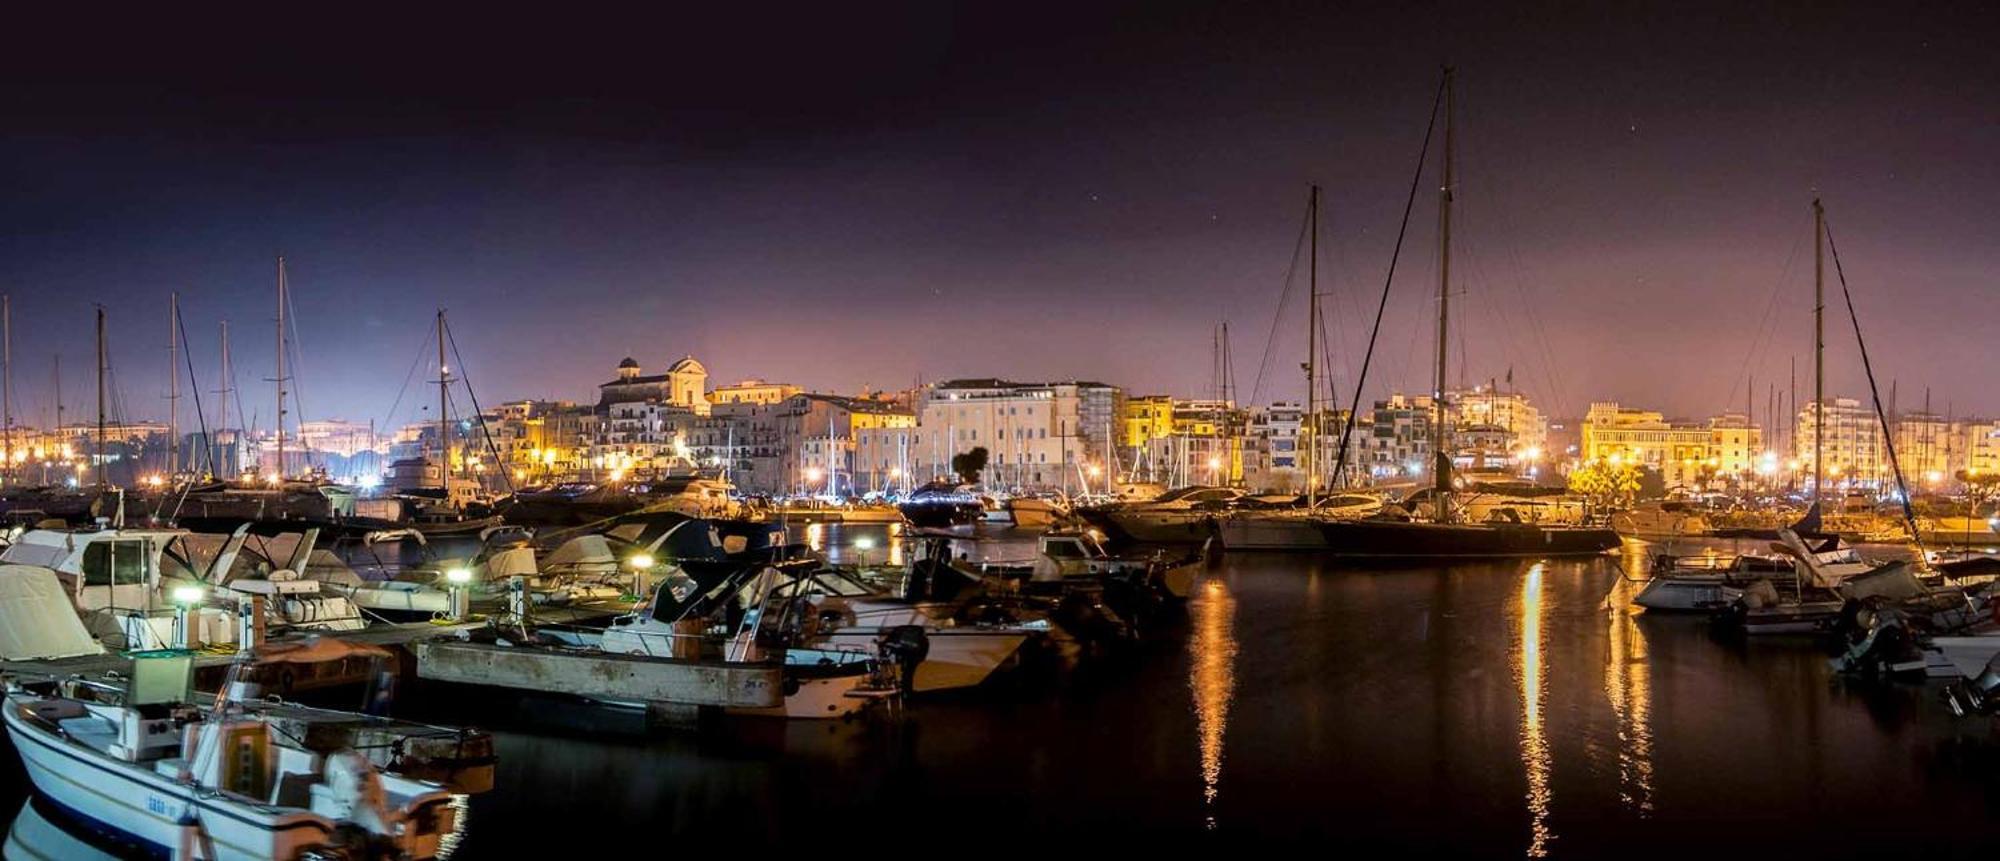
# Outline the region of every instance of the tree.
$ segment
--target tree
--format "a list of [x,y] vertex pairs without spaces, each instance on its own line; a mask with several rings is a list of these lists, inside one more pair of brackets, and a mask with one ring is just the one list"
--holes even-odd
[[1641,491],[1642,477],[1640,469],[1634,464],[1613,465],[1601,462],[1584,463],[1569,473],[1568,487],[1571,491],[1590,498],[1593,503],[1606,504],[1622,501],[1629,501]]
[[956,454],[951,459],[951,469],[969,484],[979,483],[980,475],[987,466],[989,454],[985,447],[975,447],[967,452]]

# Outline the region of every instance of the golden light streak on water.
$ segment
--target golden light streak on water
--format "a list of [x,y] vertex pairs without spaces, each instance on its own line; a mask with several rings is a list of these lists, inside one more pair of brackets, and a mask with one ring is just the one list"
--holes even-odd
[[900,529],[892,527],[887,531],[887,566],[899,568],[905,564],[904,547],[904,540]]
[[[1194,630],[1189,647],[1192,658],[1189,681],[1197,723],[1197,731],[1205,805],[1212,807],[1218,798],[1226,729],[1234,688],[1234,665],[1238,650],[1234,627],[1236,602],[1221,579],[1206,580],[1198,600],[1192,602]],[[1212,809],[1205,817],[1205,827],[1212,829],[1218,825]]]
[[806,526],[805,533],[806,542],[813,551],[823,552],[825,548],[825,529],[822,523],[811,523]]
[[1552,798],[1550,784],[1552,761],[1543,716],[1546,676],[1543,660],[1543,580],[1545,563],[1537,562],[1523,576],[1518,611],[1518,638],[1513,663],[1522,701],[1521,756],[1527,781],[1526,805],[1531,818],[1530,841],[1525,854],[1531,858],[1547,857],[1549,843],[1554,837],[1547,823]]
[[1613,586],[1606,603],[1609,651],[1605,675],[1605,691],[1618,723],[1619,784],[1621,801],[1644,818],[1653,811],[1653,790],[1652,733],[1650,723],[1650,676],[1644,629],[1637,625],[1630,599],[1640,587],[1638,581],[1620,578]]

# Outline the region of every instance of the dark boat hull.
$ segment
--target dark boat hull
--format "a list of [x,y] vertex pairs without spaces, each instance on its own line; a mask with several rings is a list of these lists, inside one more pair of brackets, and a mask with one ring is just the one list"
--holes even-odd
[[1323,524],[1329,555],[1380,558],[1522,558],[1599,555],[1622,544],[1614,530],[1595,527],[1548,527],[1525,524],[1469,525],[1377,520],[1330,520]]
[[926,529],[942,529],[974,523],[983,516],[983,508],[976,502],[969,503],[942,499],[917,499],[902,503],[897,507],[905,519],[914,527]]

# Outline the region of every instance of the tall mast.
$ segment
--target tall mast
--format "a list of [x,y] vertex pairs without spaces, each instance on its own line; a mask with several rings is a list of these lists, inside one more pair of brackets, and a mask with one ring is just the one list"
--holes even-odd
[[1301,437],[1306,449],[1306,492],[1309,509],[1316,507],[1317,463],[1316,367],[1317,345],[1317,291],[1316,284],[1318,227],[1320,188],[1315,184],[1309,188],[1309,279],[1308,302],[1308,355],[1305,370],[1307,392],[1305,416],[1301,428]]
[[220,415],[216,428],[220,430],[226,428],[228,423],[229,402],[234,392],[233,379],[233,370],[230,357],[227,321],[223,320],[219,323],[220,335],[220,363],[219,372],[221,387],[217,391],[220,403]]
[[4,412],[5,478],[10,483],[14,480],[16,469],[13,454],[13,425],[11,389],[11,296],[0,297],[0,412]]
[[284,457],[285,429],[285,383],[286,379],[285,368],[286,351],[285,322],[287,285],[284,258],[280,255],[277,262],[277,290],[276,375],[275,379],[277,403],[276,420],[276,459],[274,475],[281,480],[285,473]]
[[1815,505],[1821,501],[1824,470],[1822,451],[1824,427],[1827,420],[1823,391],[1823,357],[1824,347],[1823,324],[1823,284],[1824,238],[1823,209],[1820,199],[1815,198],[1812,205],[1814,220],[1815,246],[1814,360],[1814,378],[1813,401],[1815,414],[1813,448],[1814,476],[1812,499]]
[[168,347],[169,351],[170,389],[168,397],[170,404],[169,437],[168,443],[169,463],[168,473],[170,477],[178,474],[180,469],[179,452],[178,400],[179,396],[178,327],[178,292],[173,292],[170,298],[170,315],[169,320],[170,338]]
[[448,392],[449,373],[446,357],[445,310],[440,307],[436,316],[436,339],[438,343],[439,388],[439,409],[438,416],[440,461],[439,465],[440,487],[445,489],[449,498],[449,476],[450,460],[449,441]]
[[100,485],[106,483],[103,472],[105,460],[106,420],[106,379],[105,316],[104,309],[100,305],[96,310],[97,393],[97,415],[95,447],[92,468],[98,471],[97,478]]
[[1441,523],[1448,522],[1451,460],[1445,448],[1445,423],[1448,416],[1444,399],[1448,358],[1448,320],[1450,269],[1450,218],[1455,178],[1454,167],[1453,80],[1455,71],[1448,66],[1444,71],[1445,103],[1444,174],[1440,194],[1439,235],[1440,247],[1440,270],[1436,365],[1433,395],[1434,419],[1432,423],[1432,442],[1434,454],[1435,521]]

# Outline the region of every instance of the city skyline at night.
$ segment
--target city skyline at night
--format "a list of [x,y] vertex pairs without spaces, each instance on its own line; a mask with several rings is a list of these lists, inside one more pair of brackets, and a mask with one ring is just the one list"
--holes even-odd
[[[186,35],[190,61],[163,72],[148,62],[164,48],[114,36],[92,62],[19,54],[4,89],[16,201],[6,217],[4,287],[15,299],[16,420],[35,424],[51,411],[51,356],[63,353],[69,417],[90,409],[91,303],[108,307],[121,412],[132,419],[163,415],[166,296],[178,289],[203,391],[215,389],[215,323],[228,318],[243,401],[268,402],[274,257],[287,257],[298,320],[302,417],[404,423],[418,414],[386,415],[439,306],[448,307],[481,399],[582,398],[626,354],[653,366],[695,353],[722,378],[765,377],[826,391],[899,388],[954,376],[1103,379],[1137,392],[1207,393],[1212,326],[1230,323],[1239,400],[1299,400],[1304,337],[1299,289],[1278,317],[1309,182],[1326,189],[1322,278],[1337,388],[1348,397],[1440,62],[1461,69],[1457,381],[1511,377],[1552,415],[1578,416],[1592,399],[1617,399],[1694,417],[1755,404],[1810,368],[1811,199],[1824,196],[1881,382],[1960,414],[2000,412],[1983,380],[1984,300],[1991,291],[1995,126],[1983,105],[1996,68],[1976,37],[1989,8],[1942,5],[1911,16],[1865,9],[1789,12],[1637,7],[1588,15],[1428,7],[1396,12],[1306,11],[1254,20],[1195,8],[1094,7],[1047,29],[1044,14],[922,8],[820,17],[820,35],[756,39],[746,20],[685,21],[650,54],[616,50],[640,43],[555,25],[543,54],[515,54],[506,40],[431,41],[447,22],[420,20],[386,33],[331,28],[258,40],[253,29]],[[1434,200],[1421,193],[1367,396],[1429,391]],[[1829,263],[1828,394],[1867,394]]]

